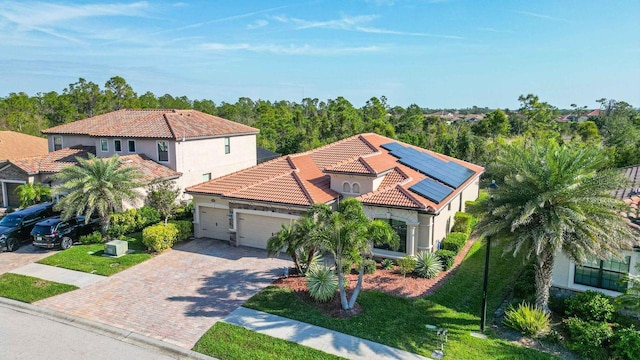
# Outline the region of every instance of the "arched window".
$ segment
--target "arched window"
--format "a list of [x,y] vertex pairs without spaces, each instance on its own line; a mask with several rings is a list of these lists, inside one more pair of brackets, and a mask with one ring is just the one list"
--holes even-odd
[[359,194],[360,192],[360,185],[357,183],[353,183],[352,186],[352,192],[355,193]]
[[349,183],[348,182],[344,182],[343,185],[343,192],[348,193],[352,192],[351,191],[351,187]]

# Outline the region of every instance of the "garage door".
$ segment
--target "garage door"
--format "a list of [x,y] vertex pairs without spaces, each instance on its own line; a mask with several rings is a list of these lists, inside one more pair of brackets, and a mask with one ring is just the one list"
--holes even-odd
[[225,209],[218,209],[200,206],[199,211],[200,217],[199,221],[200,225],[200,237],[205,237],[223,240],[229,240],[229,210]]
[[269,216],[238,213],[238,231],[239,245],[247,246],[262,249],[266,249],[268,239],[274,234],[281,230],[281,225],[290,225],[294,220]]

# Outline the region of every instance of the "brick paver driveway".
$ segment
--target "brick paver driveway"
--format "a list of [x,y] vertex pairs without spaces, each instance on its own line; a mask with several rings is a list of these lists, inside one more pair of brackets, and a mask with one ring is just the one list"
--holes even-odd
[[67,293],[40,301],[36,305],[111,325],[188,348],[192,347],[195,343],[212,325],[235,309],[251,296],[268,285],[282,273],[282,267],[291,265],[290,260],[267,258],[266,251],[242,247],[233,247],[220,241],[205,239],[197,239],[177,246],[176,248],[98,283]]
[[37,261],[54,253],[54,251],[36,248],[29,244],[22,244],[19,249],[14,252],[6,252],[0,253],[0,274],[5,273],[9,271]]

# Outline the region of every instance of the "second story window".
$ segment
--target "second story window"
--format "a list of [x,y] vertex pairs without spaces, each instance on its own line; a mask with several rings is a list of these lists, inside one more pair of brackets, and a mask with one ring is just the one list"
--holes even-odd
[[121,140],[114,140],[114,151],[117,152],[121,152],[122,150],[122,144]]
[[54,136],[53,139],[54,151],[56,151],[62,149],[63,145],[61,136]]
[[136,151],[136,145],[134,140],[128,140],[128,151],[131,153],[135,153]]
[[206,173],[202,175],[202,179],[203,181],[207,181],[211,180],[211,173]]
[[351,191],[351,187],[349,183],[348,182],[344,182],[343,185],[343,192],[346,193],[350,193]]
[[168,162],[169,160],[168,147],[168,142],[164,141],[158,141],[157,145],[158,153],[158,161],[163,162]]
[[230,152],[230,139],[229,137],[225,137],[224,140],[225,154],[229,154]]
[[108,140],[106,139],[101,139],[101,151],[104,152],[108,152],[109,150]]
[[357,183],[353,183],[352,188],[352,192],[356,194],[359,194],[360,192],[360,185]]

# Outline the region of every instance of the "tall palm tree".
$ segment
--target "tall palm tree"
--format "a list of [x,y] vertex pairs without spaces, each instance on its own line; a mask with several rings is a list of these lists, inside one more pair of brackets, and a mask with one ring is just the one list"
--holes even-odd
[[62,211],[63,218],[69,218],[73,215],[84,215],[89,219],[92,214],[97,214],[101,219],[101,231],[104,236],[109,226],[111,213],[122,210],[123,202],[133,202],[143,196],[135,189],[143,185],[137,181],[141,176],[137,169],[123,165],[117,155],[107,159],[99,159],[90,153],[89,159],[77,158],[78,165],[66,167],[59,173],[54,178],[62,183],[54,188],[54,194],[64,195],[57,205]]
[[625,179],[619,171],[607,169],[608,159],[601,149],[594,146],[559,145],[554,141],[537,140],[529,143],[518,142],[503,146],[496,159],[489,167],[489,171],[500,181],[500,188],[494,191],[488,215],[480,226],[485,235],[493,235],[510,242],[505,251],[515,254],[521,251],[535,258],[536,305],[547,312],[552,271],[556,253],[562,252],[577,264],[594,257],[603,259],[620,256],[620,251],[631,247],[633,234],[625,219],[618,213],[625,208],[623,203],[612,196],[612,191],[625,186]]
[[25,207],[36,204],[45,198],[51,197],[52,192],[50,187],[40,184],[42,183],[26,183],[18,186],[15,191],[19,198],[20,203],[21,207]]

